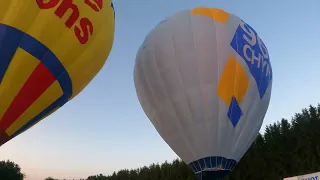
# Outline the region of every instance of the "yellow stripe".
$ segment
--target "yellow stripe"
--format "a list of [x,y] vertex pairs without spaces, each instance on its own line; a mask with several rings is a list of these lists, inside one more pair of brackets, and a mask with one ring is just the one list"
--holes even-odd
[[225,24],[228,20],[231,14],[226,12],[221,9],[216,8],[212,8],[198,7],[200,8],[196,8],[191,11],[191,15],[201,15],[209,17],[216,21],[220,22]]
[[[49,113],[44,117],[38,121],[38,122],[44,119],[59,109],[61,107],[58,107],[56,108]],[[18,134],[16,134],[16,136],[20,134],[21,134],[26,131],[38,123],[36,122],[34,123],[27,128],[23,130],[25,131],[23,131]],[[12,130],[15,132],[16,132],[16,130]]]
[[18,130],[29,121],[37,115],[47,107],[55,101],[61,96],[63,95],[63,94],[62,90],[58,81],[55,81],[36,101],[13,123],[6,131],[9,136],[10,136]]
[[18,48],[6,72],[2,82],[0,85],[0,119],[4,114],[5,112],[9,107],[13,100],[36,67],[39,63],[40,61],[35,58],[23,50],[19,48]]
[[232,97],[235,96],[235,97],[239,103],[241,103],[245,94],[246,94],[248,88],[250,84],[249,80],[245,71],[242,67],[233,56],[230,56],[225,66],[224,71],[223,70],[217,89],[217,93],[224,102],[229,106],[231,102]]

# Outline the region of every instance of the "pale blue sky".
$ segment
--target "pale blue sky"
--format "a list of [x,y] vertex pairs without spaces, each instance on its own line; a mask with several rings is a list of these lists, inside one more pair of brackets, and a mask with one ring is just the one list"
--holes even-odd
[[29,180],[42,180],[49,175],[58,178],[77,178],[100,173],[108,174],[123,168],[134,168],[156,162],[171,161],[176,156],[160,137],[143,112],[136,96],[133,81],[133,68],[136,52],[148,32],[161,20],[178,11],[199,6],[218,7],[239,16],[254,28],[262,38],[268,49],[271,59],[274,76],[272,98],[262,130],[266,125],[286,117],[290,118],[294,113],[311,104],[316,105],[320,100],[320,82],[318,77],[320,64],[319,58],[320,38],[320,10],[320,0],[301,1],[295,0],[115,0],[114,4],[116,13],[116,29],[114,46],[106,64],[96,77],[81,94],[58,111],[37,125],[0,148],[0,159],[10,159],[19,164],[27,175]]

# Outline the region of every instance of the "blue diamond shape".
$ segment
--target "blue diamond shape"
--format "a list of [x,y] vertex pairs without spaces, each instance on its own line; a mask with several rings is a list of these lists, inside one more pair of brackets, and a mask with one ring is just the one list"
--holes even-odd
[[243,114],[243,113],[235,97],[233,95],[230,106],[229,107],[228,113],[227,115],[231,121],[234,127],[236,127],[236,126],[240,119]]

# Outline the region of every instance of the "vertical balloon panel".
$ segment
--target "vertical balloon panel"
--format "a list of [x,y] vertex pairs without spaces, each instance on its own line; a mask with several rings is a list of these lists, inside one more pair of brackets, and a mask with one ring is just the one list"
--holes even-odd
[[189,166],[200,178],[204,176],[221,178],[231,171],[254,140],[261,126],[270,101],[272,74],[268,53],[263,42],[254,30],[238,17],[220,9],[212,8],[196,8],[192,10],[181,11],[169,17],[156,26],[148,35],[137,53],[134,75],[135,86],[139,100],[145,112],[161,136],[167,143]]
[[102,1],[98,0],[71,1],[67,0],[14,0],[10,1],[0,0],[0,145],[1,145],[29,128],[58,109],[82,91],[86,86],[90,82],[103,66],[109,54],[113,43],[114,29],[114,9],[111,0]]

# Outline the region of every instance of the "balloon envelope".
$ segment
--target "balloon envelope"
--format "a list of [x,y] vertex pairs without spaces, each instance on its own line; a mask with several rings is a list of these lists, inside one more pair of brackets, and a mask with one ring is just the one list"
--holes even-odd
[[111,0],[86,0],[82,1],[60,0],[0,0],[0,145],[1,145],[26,130],[59,108],[74,97],[89,83],[102,67],[106,60],[112,47],[114,35],[114,10]]
[[202,176],[222,177],[231,171],[247,150],[254,140],[260,129],[269,104],[272,84],[272,71],[267,49],[263,42],[254,29],[238,17],[220,9],[199,7],[192,10],[181,11],[161,22],[149,33],[138,51],[134,71],[134,80],[138,98],[144,111],[166,143],[182,158],[197,175]]

